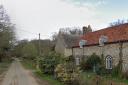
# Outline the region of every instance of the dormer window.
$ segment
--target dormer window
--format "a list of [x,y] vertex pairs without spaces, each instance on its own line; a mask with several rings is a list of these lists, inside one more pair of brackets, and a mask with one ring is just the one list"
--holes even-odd
[[87,40],[80,40],[79,43],[80,48],[84,48],[82,47],[87,44]]
[[99,46],[104,46],[104,42],[105,44],[108,40],[108,37],[103,35],[99,38]]

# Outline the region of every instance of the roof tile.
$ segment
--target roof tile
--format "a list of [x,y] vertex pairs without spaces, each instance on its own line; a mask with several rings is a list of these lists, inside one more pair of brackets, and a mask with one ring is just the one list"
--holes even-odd
[[110,27],[96,31],[92,32],[90,32],[82,36],[81,35],[81,39],[87,40],[87,44],[89,45],[94,44],[98,44],[99,42],[99,38],[103,35],[108,37],[108,42],[115,42],[124,40],[128,40],[128,23],[124,24],[116,26]]

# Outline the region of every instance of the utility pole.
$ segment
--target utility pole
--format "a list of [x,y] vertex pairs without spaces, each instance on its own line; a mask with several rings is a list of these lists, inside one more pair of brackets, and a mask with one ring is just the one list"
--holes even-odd
[[36,62],[37,65],[36,66],[37,69],[39,69],[39,59],[41,55],[40,42],[40,33],[39,33],[38,46],[38,54]]
[[40,32],[39,35],[39,57],[41,54],[40,43]]

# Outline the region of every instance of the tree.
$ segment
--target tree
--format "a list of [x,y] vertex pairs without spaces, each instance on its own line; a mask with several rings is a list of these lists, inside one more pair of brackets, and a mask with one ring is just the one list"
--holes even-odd
[[82,30],[75,28],[76,29],[69,30],[70,34],[75,35],[81,35],[82,34]]
[[56,33],[56,32],[52,34],[52,39],[53,43],[56,43],[57,42],[58,34],[58,33]]
[[0,40],[1,38],[0,44],[1,42],[0,47],[0,61],[1,61],[3,57],[7,56],[12,49],[13,46],[15,41],[15,32],[14,31],[15,27],[11,22],[9,17],[6,13],[3,7],[4,6],[0,6]]
[[[31,54],[34,53],[33,56],[34,54],[33,58],[37,56],[39,56],[39,40],[30,40],[32,41],[24,40],[20,40],[22,41],[18,41],[17,44],[14,49],[13,54],[18,57],[23,57],[27,58],[28,57],[33,57],[28,55],[30,55],[31,52]],[[43,40],[40,40],[40,47],[41,55],[45,55],[49,53],[51,51],[52,51],[53,44],[51,40],[47,39]]]
[[13,56],[15,56],[19,58],[23,56],[22,51],[23,47],[28,43],[30,42],[27,40],[20,40],[22,41],[17,41],[17,42],[12,52],[13,54]]
[[[52,51],[53,46],[53,42],[51,40],[47,39],[43,40],[40,40],[40,48],[41,54],[47,54],[51,51]],[[36,45],[35,46],[39,53],[39,40],[33,40],[29,42],[34,44],[32,45]]]
[[30,43],[28,43],[23,47],[22,51],[23,57],[27,59],[34,60],[36,56],[37,57],[38,56],[38,52],[34,44]]
[[117,21],[110,23],[110,27],[116,26],[127,23],[127,21],[118,19]]
[[62,28],[59,30],[59,34],[63,34],[76,35],[82,35],[82,30],[78,27],[70,27],[72,28],[69,27],[67,28]]

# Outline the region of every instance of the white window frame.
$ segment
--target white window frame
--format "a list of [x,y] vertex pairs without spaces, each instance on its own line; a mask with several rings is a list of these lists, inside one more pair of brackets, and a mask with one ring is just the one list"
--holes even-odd
[[107,56],[106,57],[106,69],[112,69],[112,65],[113,61],[112,57],[109,55]]

